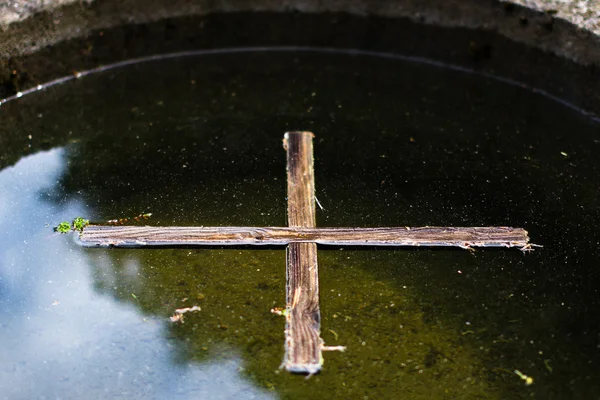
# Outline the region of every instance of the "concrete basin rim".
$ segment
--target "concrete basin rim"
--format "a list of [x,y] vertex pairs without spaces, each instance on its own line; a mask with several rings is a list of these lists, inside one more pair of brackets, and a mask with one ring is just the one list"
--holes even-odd
[[[20,18],[11,23],[2,22],[3,10],[0,6],[0,58],[32,54],[45,47],[70,39],[87,36],[95,30],[112,28],[125,25],[135,25],[182,17],[200,17],[215,14],[226,14],[255,12],[316,14],[331,13],[344,13],[366,18],[377,17],[396,19],[406,18],[415,22],[443,27],[460,27],[494,32],[518,42],[550,52],[583,65],[600,65],[600,28],[594,29],[594,25],[581,20],[583,16],[575,14],[579,19],[571,19],[572,11],[561,10],[561,14],[556,15],[550,7],[560,8],[563,0],[372,0],[209,0],[202,1],[182,0],[8,0],[8,4],[18,4],[29,10]],[[590,20],[600,19],[600,4]]]

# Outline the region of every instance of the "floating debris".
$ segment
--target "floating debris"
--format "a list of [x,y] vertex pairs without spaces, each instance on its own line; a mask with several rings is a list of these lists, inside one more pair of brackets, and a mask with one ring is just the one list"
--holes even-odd
[[322,345],[322,348],[321,346],[322,351],[338,351],[343,352],[347,349],[346,348],[345,346],[326,346]]
[[286,309],[278,307],[275,307],[271,309],[270,312],[276,315],[283,316],[287,316],[288,313]]
[[184,314],[188,312],[199,311],[202,309],[198,306],[194,306],[192,307],[183,308],[179,309],[176,309],[174,313],[170,318],[171,322],[177,322],[184,323]]
[[524,380],[526,385],[528,386],[532,384],[533,384],[534,381],[533,378],[525,374],[518,370],[514,370],[514,373],[519,376],[522,380]]
[[152,215],[152,213],[143,213],[134,217],[117,219],[108,220],[107,223],[110,225],[121,225],[128,222],[132,221],[139,222],[149,219]]
[[551,367],[550,362],[552,360],[548,359],[544,359],[544,364],[549,373],[551,373],[553,372],[553,368]]

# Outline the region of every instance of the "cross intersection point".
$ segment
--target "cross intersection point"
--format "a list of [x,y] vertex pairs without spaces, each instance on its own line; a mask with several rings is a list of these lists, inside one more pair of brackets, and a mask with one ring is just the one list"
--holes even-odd
[[283,141],[287,156],[288,227],[162,227],[140,226],[89,225],[83,229],[79,237],[79,243],[88,247],[119,247],[229,245],[286,245],[286,309],[282,314],[286,316],[285,339],[285,353],[282,367],[291,372],[311,375],[320,371],[323,364],[322,350],[344,350],[343,346],[325,346],[320,336],[320,321],[317,244],[343,246],[365,245],[372,246],[452,246],[469,249],[476,247],[494,247],[519,248],[524,251],[532,249],[527,232],[523,228],[500,227],[413,227],[355,228],[316,228],[316,221],[313,148],[314,135],[310,132],[297,131],[285,133]]

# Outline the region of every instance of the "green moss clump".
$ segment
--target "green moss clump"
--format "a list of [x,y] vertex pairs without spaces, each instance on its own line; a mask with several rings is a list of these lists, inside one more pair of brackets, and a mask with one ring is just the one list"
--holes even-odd
[[61,222],[58,226],[54,227],[54,231],[63,234],[69,233],[72,230],[77,231],[81,233],[86,226],[89,225],[90,221],[81,217],[77,217],[70,223],[66,221]]
[[77,231],[82,232],[84,228],[88,225],[90,221],[81,217],[78,217],[73,220],[73,229]]
[[64,234],[69,233],[71,230],[71,225],[69,222],[63,221],[65,222],[61,222],[58,226],[54,227],[54,231],[59,233]]

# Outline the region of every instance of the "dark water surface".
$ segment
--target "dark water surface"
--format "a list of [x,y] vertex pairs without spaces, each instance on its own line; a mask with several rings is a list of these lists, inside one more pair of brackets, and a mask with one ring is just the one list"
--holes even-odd
[[[594,398],[600,391],[599,265],[600,137],[596,121],[530,90],[485,77],[429,65],[375,57],[303,52],[253,52],[170,59],[112,69],[26,96],[0,106],[0,134],[16,138],[10,152],[23,155],[15,165],[2,164],[0,182],[0,399],[187,398],[415,398]],[[80,215],[98,222],[152,212],[152,225],[286,225],[285,154],[280,141],[285,130],[315,131],[316,178],[319,226],[507,225],[524,227],[542,248],[526,255],[516,250],[464,250],[319,248],[322,320],[322,335],[327,345],[347,345],[346,353],[326,353],[323,373],[308,379],[277,370],[283,356],[284,319],[270,313],[271,307],[284,307],[285,253],[280,248],[138,249],[85,249],[69,237],[53,235],[51,226]],[[187,314],[183,325],[168,321],[175,308],[201,306],[200,312]],[[530,386],[513,371],[517,370],[534,379]]]

